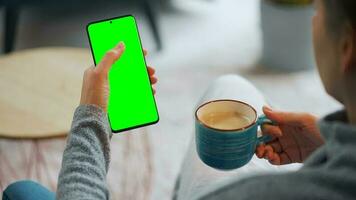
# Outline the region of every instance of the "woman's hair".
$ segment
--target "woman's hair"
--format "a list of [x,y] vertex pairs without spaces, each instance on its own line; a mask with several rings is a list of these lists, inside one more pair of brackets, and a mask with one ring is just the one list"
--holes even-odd
[[322,0],[324,3],[326,11],[326,16],[327,26],[330,32],[335,35],[337,36],[341,33],[343,26],[347,23],[351,24],[351,25],[356,32],[356,0]]

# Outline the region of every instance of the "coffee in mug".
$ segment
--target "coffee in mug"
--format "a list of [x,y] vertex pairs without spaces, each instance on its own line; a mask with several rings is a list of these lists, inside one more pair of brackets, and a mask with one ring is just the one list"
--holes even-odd
[[221,129],[232,129],[244,127],[251,123],[251,119],[233,110],[229,111],[231,112],[219,112],[213,113],[206,115],[202,115],[201,117],[201,121],[206,124],[212,127],[212,128]]
[[206,164],[216,169],[227,170],[235,169],[243,166],[249,162],[253,156],[257,145],[271,140],[270,136],[257,137],[258,126],[262,125],[266,123],[271,124],[272,122],[264,116],[258,117],[255,109],[247,103],[235,100],[217,100],[208,102],[202,105],[197,109],[195,114],[196,120],[196,144],[197,152],[201,160]]

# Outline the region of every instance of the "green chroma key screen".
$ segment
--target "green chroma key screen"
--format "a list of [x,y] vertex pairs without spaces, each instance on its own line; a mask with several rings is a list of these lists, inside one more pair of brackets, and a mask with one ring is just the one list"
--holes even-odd
[[95,64],[99,63],[107,51],[115,47],[122,40],[125,45],[125,51],[116,63],[112,67],[109,73],[109,82],[110,92],[108,106],[108,115],[112,131],[117,132],[152,124],[157,123],[159,119],[158,113],[149,78],[144,56],[136,23],[133,16],[125,16],[116,18],[94,22],[88,24],[87,31]]

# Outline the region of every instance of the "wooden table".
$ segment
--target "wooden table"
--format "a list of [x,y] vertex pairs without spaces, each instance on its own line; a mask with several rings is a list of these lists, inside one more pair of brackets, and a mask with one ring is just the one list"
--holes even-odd
[[[89,50],[72,48],[41,48],[17,52],[0,58],[0,136],[8,138],[0,138],[0,194],[9,184],[22,179],[30,179],[38,182],[55,192],[63,152],[66,142],[64,138],[49,138],[56,136],[65,136],[70,128],[74,110],[79,104],[83,71],[93,63]],[[111,145],[112,158],[109,172],[107,179],[112,199],[147,199],[151,194],[154,175],[153,162],[153,148],[147,128],[131,130],[131,133],[119,134],[112,138]]]
[[0,137],[17,138],[42,138],[62,136],[66,135],[70,127],[74,110],[78,106],[80,99],[81,86],[84,70],[93,64],[90,51],[86,49],[70,48],[40,48],[21,51],[15,53],[0,57]]

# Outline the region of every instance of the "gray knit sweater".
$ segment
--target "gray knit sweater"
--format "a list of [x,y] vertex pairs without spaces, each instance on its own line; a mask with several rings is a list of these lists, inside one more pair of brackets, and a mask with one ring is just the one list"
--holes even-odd
[[[338,112],[327,117],[320,121],[319,125],[326,142],[323,146],[313,153],[302,168],[296,172],[274,175],[270,175],[258,176],[238,181],[226,185],[200,197],[201,200],[211,200],[234,199],[242,200],[255,199],[356,199],[356,127],[347,124],[345,112]],[[59,177],[57,192],[57,199],[63,200],[76,199],[109,199],[109,194],[106,179],[110,157],[110,146],[109,144],[111,132],[106,114],[100,108],[93,106],[79,106],[75,112],[72,126],[65,151],[63,155],[62,166]]]
[[85,199],[89,200],[100,199],[109,199],[109,193],[106,180],[110,159],[110,146],[111,130],[106,113],[98,107],[90,105],[83,106],[83,105],[77,108],[75,112],[66,148],[63,154],[62,165],[58,180],[57,193],[56,199],[65,200],[76,200]]

